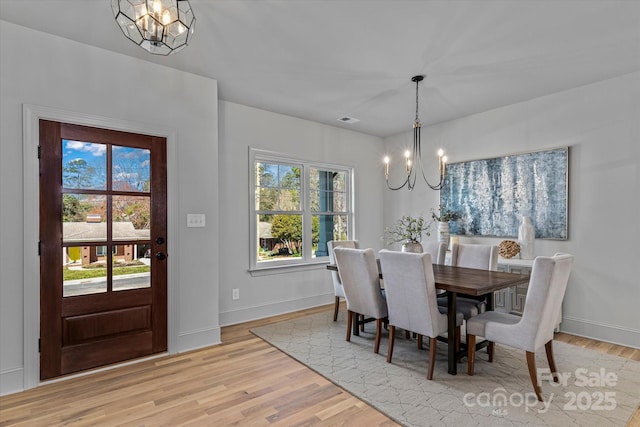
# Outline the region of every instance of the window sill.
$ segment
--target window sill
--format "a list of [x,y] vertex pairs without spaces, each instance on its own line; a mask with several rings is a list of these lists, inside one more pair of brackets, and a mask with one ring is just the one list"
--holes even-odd
[[327,261],[310,262],[295,264],[280,265],[274,266],[253,268],[248,270],[248,271],[252,277],[289,273],[313,270],[325,269],[329,262]]

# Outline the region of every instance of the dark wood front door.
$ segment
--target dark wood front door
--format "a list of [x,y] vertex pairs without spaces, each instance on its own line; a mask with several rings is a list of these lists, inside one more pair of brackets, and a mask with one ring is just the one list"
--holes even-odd
[[40,378],[45,379],[165,351],[167,347],[167,281],[166,138],[40,120],[40,312]]

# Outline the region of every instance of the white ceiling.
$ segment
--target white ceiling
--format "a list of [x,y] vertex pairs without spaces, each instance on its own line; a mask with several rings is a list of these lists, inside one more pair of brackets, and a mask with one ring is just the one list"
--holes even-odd
[[[403,1],[399,0],[261,0],[190,0],[197,22],[193,42],[180,52],[168,57],[153,56],[125,39],[114,20],[110,0],[0,0],[0,19],[218,80],[220,97],[226,100],[384,137],[410,130],[415,113],[415,86],[409,79],[416,74],[427,74],[420,88],[420,117],[423,124],[433,124],[640,70],[640,1],[462,0]],[[336,121],[343,116],[355,117],[361,121],[350,125]]]

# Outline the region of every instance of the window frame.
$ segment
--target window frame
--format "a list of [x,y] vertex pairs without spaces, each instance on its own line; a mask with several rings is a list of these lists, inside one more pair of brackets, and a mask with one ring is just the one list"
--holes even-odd
[[[302,159],[287,155],[265,150],[249,147],[249,223],[249,271],[267,271],[277,269],[325,264],[329,262],[329,256],[313,257],[312,236],[312,216],[317,215],[343,215],[347,217],[347,235],[349,239],[355,239],[354,226],[355,217],[354,210],[354,183],[355,167],[348,165],[332,164]],[[256,209],[256,162],[282,164],[300,167],[300,211],[282,211],[283,214],[301,214],[303,231],[302,250],[302,257],[291,258],[264,262],[258,262],[258,223],[257,218],[263,211]],[[312,169],[345,173],[345,212],[323,212],[311,211],[311,203],[310,174]]]

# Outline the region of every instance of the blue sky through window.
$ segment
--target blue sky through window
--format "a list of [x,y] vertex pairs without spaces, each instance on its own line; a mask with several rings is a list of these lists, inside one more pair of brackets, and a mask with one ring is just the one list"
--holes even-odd
[[[95,143],[69,140],[64,139],[62,143],[63,153],[62,163],[63,169],[63,183],[66,188],[101,189],[106,189],[106,157],[107,145]],[[113,189],[124,191],[149,191],[150,169],[150,150],[112,145],[112,169]]]

